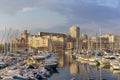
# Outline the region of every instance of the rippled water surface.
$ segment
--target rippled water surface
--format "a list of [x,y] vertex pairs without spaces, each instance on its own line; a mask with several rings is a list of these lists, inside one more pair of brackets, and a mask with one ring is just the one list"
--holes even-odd
[[58,73],[54,73],[48,80],[72,80],[70,79],[75,78],[75,80],[88,80],[92,79],[97,80],[120,80],[120,71],[112,71],[105,69],[98,69],[95,67],[90,66],[87,64],[82,64],[78,62],[77,62],[74,61],[70,63],[69,64],[70,60],[69,61],[66,55],[64,58],[63,56],[61,60],[60,58],[60,64],[61,62],[63,66],[58,68],[57,71],[58,69]]

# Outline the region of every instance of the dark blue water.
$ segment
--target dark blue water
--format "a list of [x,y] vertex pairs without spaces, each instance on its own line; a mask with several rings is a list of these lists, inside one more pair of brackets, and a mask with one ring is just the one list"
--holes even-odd
[[48,80],[71,80],[74,76],[75,80],[88,80],[92,79],[97,80],[120,80],[120,71],[111,71],[108,69],[99,69],[95,67],[91,66],[90,66],[87,64],[82,64],[78,62],[73,62],[69,64],[68,65],[68,61],[67,64],[65,60],[64,63],[65,61],[65,65],[62,67],[60,67],[56,70],[58,70],[58,73],[54,73]]
[[[60,73],[56,73],[52,75],[49,79],[50,80],[71,80],[74,76],[76,80],[87,80],[83,78],[84,79],[80,78],[83,76],[80,76],[80,73],[76,74],[75,75],[70,73],[70,67],[68,66],[66,66],[62,68],[58,68],[58,72]],[[102,79],[111,80],[120,80],[119,77],[120,74],[114,74],[108,70],[102,70],[101,73],[101,77]],[[101,79],[99,78],[97,79],[93,79],[96,80]]]
[[59,73],[57,74],[53,74],[53,76],[48,80],[69,80],[73,78],[74,76],[76,79],[77,80],[81,79],[80,78],[79,74],[73,75],[71,74],[68,66],[67,66],[63,68],[60,68],[58,69]]

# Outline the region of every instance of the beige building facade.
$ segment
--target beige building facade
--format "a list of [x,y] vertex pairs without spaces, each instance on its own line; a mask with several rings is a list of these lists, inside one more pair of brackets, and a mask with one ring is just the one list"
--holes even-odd
[[51,34],[53,33],[49,33],[45,32],[47,33],[43,32],[38,32],[38,34],[36,35],[29,36],[28,41],[29,47],[35,49],[47,50],[52,51],[58,51],[64,48],[64,43],[63,45],[64,41],[64,37],[65,35],[64,34],[60,34],[60,35],[56,33],[55,35],[55,33]]
[[23,49],[29,49],[27,48],[34,49],[46,50],[53,51],[59,51],[64,49],[66,45],[65,46],[66,43],[65,42],[66,34],[60,33],[54,33],[42,32],[38,32],[37,35],[32,35],[28,34],[27,30],[24,30],[20,37],[12,39],[12,43],[14,43],[16,48],[18,49],[16,50]]
[[74,50],[79,50],[80,48],[80,28],[77,26],[71,26],[70,29],[70,36],[72,40]]
[[77,26],[71,26],[70,29],[70,35],[71,37],[76,39],[77,38],[80,36],[80,28]]
[[79,44],[80,40],[80,28],[77,26],[73,26],[71,27],[70,28],[70,34],[58,33],[41,32],[39,32],[35,35],[32,35],[27,32],[27,30],[24,30],[20,37],[12,39],[12,42],[15,43],[16,47],[17,45],[17,49],[32,49],[43,50],[54,51],[52,50],[57,51],[61,51],[65,49],[69,50],[73,50],[74,48],[74,50],[79,49],[80,43]]
[[108,34],[107,34],[100,36],[96,37],[92,37],[89,39],[88,40],[87,44],[88,42],[88,50],[104,50],[108,49],[113,50],[120,50],[120,35]]
[[57,51],[61,51],[65,49],[68,50],[81,50],[85,51],[90,50],[102,50],[107,49],[116,50],[120,50],[120,35],[107,34],[100,36],[90,37],[88,38],[87,34],[82,34],[80,37],[80,28],[77,26],[73,26],[71,27],[70,28],[70,32],[69,34],[59,33],[40,32],[36,33],[36,35],[31,35],[26,31],[28,30],[24,30],[20,37],[12,39],[12,43],[15,50],[22,49],[28,49],[28,48],[40,50]]

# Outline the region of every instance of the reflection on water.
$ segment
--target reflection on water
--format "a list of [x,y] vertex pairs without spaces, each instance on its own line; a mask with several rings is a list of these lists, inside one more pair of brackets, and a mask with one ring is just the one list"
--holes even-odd
[[120,80],[120,71],[116,70],[118,71],[112,71],[103,69],[99,69],[95,67],[91,66],[87,64],[83,64],[79,62],[73,61],[70,54],[68,54],[70,53],[66,54],[63,52],[64,53],[60,54],[59,66],[58,71],[60,73],[53,74],[51,78],[47,80],[71,80],[74,76],[75,80]]
[[58,64],[59,62],[59,67],[64,67],[65,65],[65,52],[61,52],[59,55],[60,58],[59,59]]
[[79,71],[79,68],[77,63],[75,62],[74,62],[70,64],[70,71],[71,75],[77,75]]

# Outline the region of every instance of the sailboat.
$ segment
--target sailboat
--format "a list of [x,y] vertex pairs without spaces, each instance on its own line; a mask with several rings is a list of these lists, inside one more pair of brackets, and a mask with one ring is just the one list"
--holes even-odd
[[1,44],[3,41],[4,43],[3,53],[1,53],[1,57],[0,64],[0,68],[4,68],[6,63],[5,63],[4,59],[6,52],[6,46],[5,41],[7,32],[6,34],[6,28],[5,26],[5,31],[1,40]]

